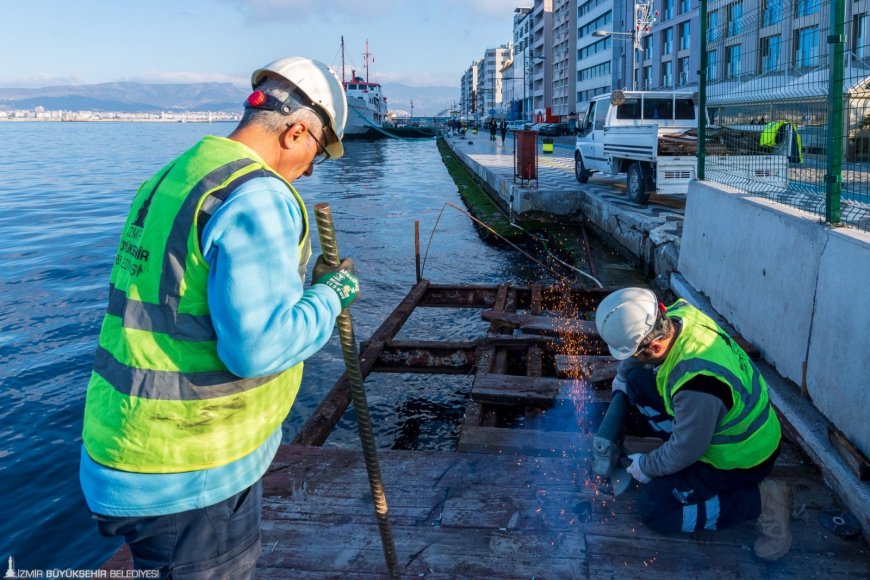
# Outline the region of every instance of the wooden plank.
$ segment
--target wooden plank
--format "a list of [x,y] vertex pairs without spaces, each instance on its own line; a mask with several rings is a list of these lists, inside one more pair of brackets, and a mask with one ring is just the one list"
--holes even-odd
[[529,314],[522,314],[499,312],[492,310],[486,310],[481,313],[483,319],[508,328],[518,328],[524,333],[568,337],[594,337],[600,342],[594,322],[580,319],[571,319],[548,316],[536,316]]
[[542,285],[538,284],[532,284],[530,287],[530,292],[531,296],[529,309],[531,314],[536,315],[540,315],[542,311]]
[[[345,374],[342,375],[302,426],[292,443],[303,445],[320,445],[325,442],[333,428],[349,405],[351,398],[349,383]],[[372,335],[365,350],[360,353],[360,369],[364,379],[374,365],[382,346],[396,335],[410,316],[429,286],[429,281],[424,279],[416,285]]]
[[530,346],[526,353],[526,372],[529,377],[541,377],[543,373],[543,352],[540,346]]
[[552,407],[555,403],[556,399],[565,387],[564,381],[545,377],[535,377],[515,376],[499,374],[477,375],[472,386],[471,397],[478,402],[501,405],[530,405],[544,407]]
[[846,438],[844,434],[831,425],[828,430],[830,440],[834,447],[846,462],[849,467],[858,477],[860,481],[867,481],[870,477],[870,463],[866,457]]
[[615,378],[619,362],[608,355],[604,356],[576,355],[555,355],[556,374],[560,377],[581,377],[587,382],[597,387],[602,386],[610,387],[610,383]]
[[[591,451],[592,435],[575,432],[563,432],[497,428],[491,427],[469,427],[462,430],[458,446],[458,451],[470,453],[523,455],[537,457],[577,457],[589,455]],[[651,438],[626,437],[624,444],[630,453],[645,453],[662,445],[662,439]]]
[[[576,569],[585,559],[585,543],[582,535],[518,530],[459,528],[394,526],[393,533],[402,576],[487,578],[576,577]],[[262,551],[257,568],[257,577],[284,577],[295,577],[295,570],[316,571],[323,577],[338,577],[347,570],[368,574],[385,574],[385,563],[376,527],[372,525],[347,524],[333,527],[333,536],[325,539],[322,526],[301,522],[291,527],[275,525],[267,520],[262,525]],[[340,543],[331,539],[340,538]]]

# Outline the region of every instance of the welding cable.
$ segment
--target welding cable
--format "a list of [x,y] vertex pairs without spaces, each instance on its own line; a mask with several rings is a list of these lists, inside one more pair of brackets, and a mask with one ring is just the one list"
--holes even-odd
[[[482,226],[515,249],[551,273],[562,282],[566,282],[566,276],[558,273],[542,262],[523,250],[500,234],[487,224],[449,201],[444,204],[434,225],[430,234],[423,260],[421,271],[421,275],[425,265],[426,260],[437,226],[446,207],[450,206]],[[520,229],[532,238],[541,242],[548,255],[563,266],[580,274],[592,280],[599,288],[603,288],[603,284],[596,278],[559,258],[547,247],[545,238],[537,234],[533,234],[524,229],[512,222],[511,225]]]

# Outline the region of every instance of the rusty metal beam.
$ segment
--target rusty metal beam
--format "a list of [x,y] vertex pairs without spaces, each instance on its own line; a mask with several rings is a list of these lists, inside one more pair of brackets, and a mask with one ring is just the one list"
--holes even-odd
[[[351,401],[351,395],[346,375],[343,373],[312,414],[301,428],[292,442],[294,444],[318,446],[323,444]],[[422,279],[408,294],[378,329],[374,332],[365,349],[360,354],[360,367],[364,378],[369,374],[383,345],[398,333],[402,326],[412,313],[429,286],[429,280]]]
[[[564,301],[566,296],[574,303],[590,310],[594,309],[597,305],[610,291],[601,289],[560,288],[561,292],[547,291],[541,292],[539,284],[531,287],[521,287],[511,286],[511,291],[516,293],[515,309],[524,310],[552,310],[558,308]],[[438,285],[432,284],[417,306],[424,307],[447,307],[460,308],[464,307],[485,308],[493,308],[501,285]],[[538,286],[537,291],[534,286]]]
[[476,361],[476,342],[397,341],[391,341],[383,345],[370,372],[395,373],[469,374],[473,372]]

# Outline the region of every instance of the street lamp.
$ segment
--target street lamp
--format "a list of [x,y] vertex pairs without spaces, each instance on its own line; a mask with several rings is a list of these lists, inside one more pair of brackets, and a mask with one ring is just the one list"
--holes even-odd
[[632,79],[631,86],[632,90],[636,90],[636,57],[638,50],[642,51],[641,42],[642,35],[649,32],[658,15],[658,11],[652,11],[653,0],[636,0],[634,4],[634,28],[632,32],[617,32],[602,30],[593,31],[592,35],[596,37],[603,37],[614,36],[633,41],[632,60],[631,69]]
[[592,36],[597,37],[608,37],[613,36],[622,38],[626,40],[634,40],[632,48],[631,73],[632,77],[631,82],[631,89],[636,91],[636,77],[635,72],[636,66],[637,42],[635,38],[635,34],[630,32],[615,32],[603,30],[597,30],[592,33]]

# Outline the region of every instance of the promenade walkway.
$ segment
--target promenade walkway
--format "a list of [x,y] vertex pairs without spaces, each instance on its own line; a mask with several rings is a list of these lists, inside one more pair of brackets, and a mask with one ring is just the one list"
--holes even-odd
[[574,174],[573,137],[555,137],[553,154],[541,153],[541,137],[538,138],[538,180],[522,181],[514,177],[514,139],[511,132],[503,143],[499,137],[494,141],[490,140],[488,132],[481,131],[475,135],[468,131],[465,136],[449,135],[444,138],[448,146],[500,203],[503,210],[513,218],[517,217],[583,222],[612,240],[624,256],[635,261],[640,268],[666,285],[669,275],[677,269],[685,196],[667,197],[653,195],[647,205],[641,207],[627,199],[624,178],[593,175],[587,184],[578,183]]

